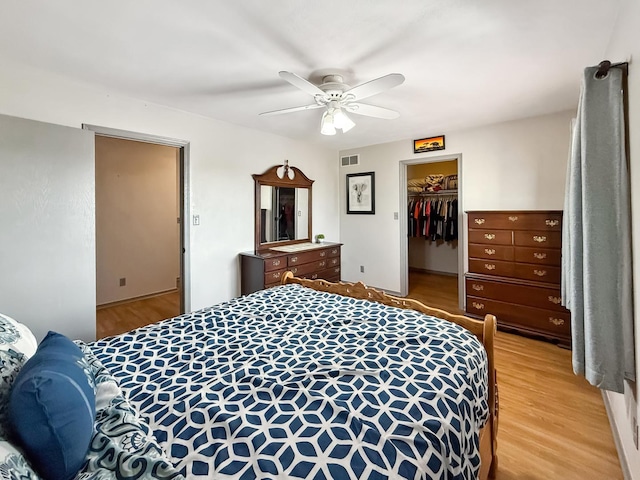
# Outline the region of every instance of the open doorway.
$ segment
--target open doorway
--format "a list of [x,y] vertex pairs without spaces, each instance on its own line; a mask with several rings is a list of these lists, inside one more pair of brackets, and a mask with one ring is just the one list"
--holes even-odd
[[403,205],[407,205],[402,224],[404,243],[404,269],[405,275],[402,294],[430,305],[450,311],[459,311],[462,294],[460,285],[463,256],[460,246],[464,244],[460,239],[463,233],[460,223],[462,216],[460,209],[459,172],[459,155],[453,156],[432,158],[403,162],[401,168]]
[[155,143],[153,138],[133,139],[125,132],[102,134],[98,126],[96,131],[95,142],[96,181],[96,337],[101,338],[121,333],[168,318],[176,316],[186,311],[187,286],[185,273],[185,239],[186,235],[185,206],[186,146],[160,139],[161,143]]

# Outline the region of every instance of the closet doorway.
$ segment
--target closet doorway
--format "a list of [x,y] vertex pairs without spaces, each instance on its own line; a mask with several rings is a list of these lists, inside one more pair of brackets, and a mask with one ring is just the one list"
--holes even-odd
[[112,129],[106,133],[97,126],[95,138],[96,212],[96,337],[100,338],[121,333],[168,318],[176,316],[186,311],[185,252],[186,237],[185,200],[186,145],[152,137],[137,139],[124,132],[114,135]]
[[459,208],[461,193],[459,187],[460,155],[449,155],[402,162],[401,167],[401,179],[402,203],[405,207],[404,218],[401,226],[403,234],[403,257],[401,261],[404,275],[403,294],[432,306],[451,311],[458,311],[462,310],[463,286],[463,257],[461,236],[464,230],[461,226],[463,215]]

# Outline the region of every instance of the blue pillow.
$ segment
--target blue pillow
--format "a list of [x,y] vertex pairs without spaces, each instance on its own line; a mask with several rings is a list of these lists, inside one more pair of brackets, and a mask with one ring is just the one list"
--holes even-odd
[[19,443],[40,476],[46,479],[72,479],[83,465],[93,433],[95,414],[95,386],[92,373],[79,347],[66,337],[54,332],[49,332],[33,356],[25,364],[17,376],[11,391],[9,406],[10,423]]

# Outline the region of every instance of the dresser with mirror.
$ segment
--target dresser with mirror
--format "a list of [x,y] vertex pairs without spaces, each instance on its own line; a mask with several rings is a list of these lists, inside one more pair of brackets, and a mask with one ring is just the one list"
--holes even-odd
[[254,225],[255,223],[254,251],[240,253],[241,273],[241,294],[244,295],[280,284],[282,274],[289,269],[298,277],[315,279],[320,278],[331,281],[340,281],[340,244],[327,242],[321,243],[312,243],[312,181],[302,171],[295,167],[290,167],[286,161],[285,164],[273,166],[262,174],[253,174],[255,189]]

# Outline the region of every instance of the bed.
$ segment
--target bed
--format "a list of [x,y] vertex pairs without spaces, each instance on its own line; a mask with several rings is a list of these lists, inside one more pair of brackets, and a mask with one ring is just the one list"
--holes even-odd
[[497,398],[493,354],[494,316],[488,315],[483,322],[429,308],[415,301],[392,297],[363,285],[299,279],[288,272],[283,276],[283,285],[225,302],[216,306],[88,344],[77,342],[96,386],[96,424],[85,464],[76,479],[146,478],[329,479],[438,478],[456,479],[489,478],[496,470]]

